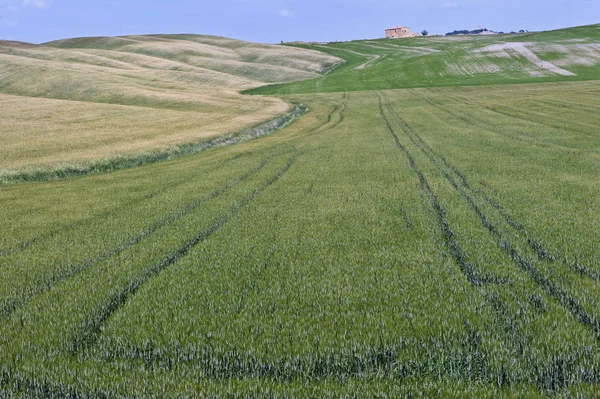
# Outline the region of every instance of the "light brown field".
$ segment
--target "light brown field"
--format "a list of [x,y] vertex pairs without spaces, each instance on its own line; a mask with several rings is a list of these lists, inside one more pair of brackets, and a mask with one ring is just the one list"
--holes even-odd
[[3,155],[0,159],[0,173],[26,169],[36,169],[92,162],[99,159],[167,148],[241,130],[273,118],[289,109],[290,105],[277,98],[240,95],[238,91],[270,83],[280,83],[312,78],[339,59],[318,52],[281,46],[256,44],[216,37],[187,35],[71,39],[39,45],[14,42],[0,42],[0,143]]

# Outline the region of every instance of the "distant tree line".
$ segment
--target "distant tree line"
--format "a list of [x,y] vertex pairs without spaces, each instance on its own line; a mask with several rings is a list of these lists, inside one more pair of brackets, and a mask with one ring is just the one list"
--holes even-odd
[[469,30],[456,30],[452,32],[447,33],[446,36],[463,35],[471,35],[480,34],[484,32],[488,32],[489,30],[485,28],[481,28],[483,29]]
[[[525,33],[530,31],[527,30],[519,30],[518,34],[519,33]],[[508,33],[510,34],[515,34],[518,32],[512,31],[510,32]],[[504,32],[498,32],[498,34],[507,34]]]
[[[446,36],[465,35],[475,35],[480,34],[485,32],[489,32],[496,33],[492,31],[485,28],[481,28],[483,29],[469,30],[456,30],[452,32],[446,33]],[[520,30],[519,33],[524,33],[529,31],[524,30]],[[505,32],[496,32],[499,34],[505,34]],[[512,31],[510,34],[516,34],[517,32]]]

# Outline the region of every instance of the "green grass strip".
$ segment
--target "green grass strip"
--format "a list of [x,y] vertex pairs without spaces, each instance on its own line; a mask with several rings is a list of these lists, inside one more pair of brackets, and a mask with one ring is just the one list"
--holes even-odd
[[296,118],[308,112],[308,107],[301,104],[295,104],[295,109],[263,124],[234,133],[221,136],[205,141],[182,144],[168,149],[123,156],[114,157],[77,165],[67,165],[54,168],[44,168],[29,170],[0,172],[0,185],[20,183],[49,181],[84,175],[105,173],[173,159],[186,155],[194,154],[214,148],[238,144],[271,134],[293,122]]

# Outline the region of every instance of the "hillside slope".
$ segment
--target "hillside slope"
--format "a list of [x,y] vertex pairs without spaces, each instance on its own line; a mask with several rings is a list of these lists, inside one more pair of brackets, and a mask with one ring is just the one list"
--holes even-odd
[[488,36],[424,37],[405,39],[384,39],[322,44],[293,44],[297,47],[322,51],[345,59],[346,63],[332,73],[313,80],[282,85],[273,85],[247,91],[253,94],[283,94],[402,88],[539,82],[548,81],[593,80],[600,78],[600,24],[546,32]]
[[0,42],[0,103],[7,112],[0,114],[0,142],[5,154],[0,162],[0,169],[5,173],[17,170],[93,162],[98,159],[166,148],[240,130],[263,122],[285,112],[290,106],[281,100],[273,98],[250,98],[241,96],[237,91],[275,82],[281,83],[313,78],[339,60],[320,52],[281,46],[257,44],[217,37],[190,35],[151,35],[145,36],[84,38],[63,40],[40,45],[15,42]]

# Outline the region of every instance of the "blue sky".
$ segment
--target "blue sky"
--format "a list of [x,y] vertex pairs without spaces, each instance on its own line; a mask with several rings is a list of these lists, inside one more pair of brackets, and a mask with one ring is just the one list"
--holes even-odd
[[457,29],[474,29],[479,26],[495,30],[546,30],[600,22],[600,0],[204,0],[200,1],[128,0],[0,0],[0,39],[17,40],[38,43],[69,37],[155,33],[190,33],[211,34],[261,42],[275,43],[281,41],[330,41],[381,37],[386,27],[406,25],[419,32],[425,28],[432,33],[442,34]]

